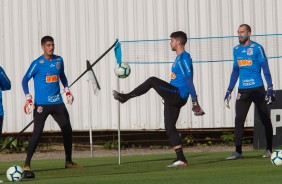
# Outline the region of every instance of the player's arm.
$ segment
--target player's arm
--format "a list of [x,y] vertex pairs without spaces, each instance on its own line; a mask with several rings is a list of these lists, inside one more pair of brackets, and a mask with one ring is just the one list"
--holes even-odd
[[192,100],[192,106],[193,104],[192,110],[196,116],[201,116],[205,114],[203,110],[201,108],[198,102],[197,97],[196,91],[195,88],[193,81],[193,69],[192,62],[191,58],[185,58],[182,63],[180,62],[178,62],[180,68],[182,72],[185,77],[185,80],[187,84],[188,90],[191,96]]
[[268,104],[271,104],[275,99],[275,94],[273,90],[273,86],[271,74],[268,63],[268,61],[265,54],[264,50],[262,46],[259,46],[258,49],[258,56],[260,65],[263,71],[264,75],[267,85],[267,90],[266,99]]
[[8,77],[2,67],[0,67],[0,87],[2,91],[9,90],[11,89],[11,83]]
[[195,87],[193,81],[193,68],[191,64],[189,64],[193,62],[192,61],[190,62],[186,61],[190,58],[187,58],[181,62],[178,62],[178,64],[185,78],[186,83],[190,94],[192,99],[192,101],[198,100],[197,99],[197,97]]
[[268,63],[268,61],[265,54],[264,50],[262,46],[259,46],[258,49],[258,54],[259,62],[263,71],[265,79],[267,83],[267,87],[271,87],[273,86],[272,81],[272,79]]
[[64,71],[64,63],[62,58],[62,62],[60,74],[60,80],[64,87],[64,92],[66,93],[67,103],[72,104],[74,100],[74,98],[69,89],[68,85],[68,81]]
[[233,90],[235,85],[236,85],[239,75],[239,67],[235,56],[236,54],[234,50],[233,54],[234,56],[234,60],[233,67],[230,79],[229,85],[227,89],[226,94],[224,98],[225,105],[230,109],[229,102],[231,98],[231,94]]
[[24,111],[26,114],[30,114],[34,108],[34,104],[32,99],[32,95],[29,93],[29,89],[28,84],[29,80],[36,74],[38,66],[36,62],[34,61],[30,66],[23,78],[22,81],[22,86],[26,99],[26,103],[24,107]]

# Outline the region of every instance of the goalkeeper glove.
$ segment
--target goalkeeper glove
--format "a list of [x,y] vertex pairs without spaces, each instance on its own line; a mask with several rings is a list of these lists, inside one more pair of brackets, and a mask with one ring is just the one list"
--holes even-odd
[[205,113],[201,108],[197,100],[196,98],[196,100],[192,100],[192,111],[193,111],[195,116],[201,116],[205,114]]
[[66,87],[65,86],[64,91],[66,94],[67,103],[71,105],[72,105],[72,104],[74,100],[74,98],[70,91],[68,87]]
[[28,94],[26,94],[26,103],[24,107],[24,111],[26,114],[30,114],[33,110],[34,108],[34,104],[32,99],[32,95]]
[[266,100],[268,105],[272,104],[275,100],[275,91],[273,90],[273,86],[271,86],[267,88],[265,99]]
[[224,100],[226,107],[230,109],[229,102],[231,98],[231,96],[232,90],[230,89],[228,89],[225,96]]

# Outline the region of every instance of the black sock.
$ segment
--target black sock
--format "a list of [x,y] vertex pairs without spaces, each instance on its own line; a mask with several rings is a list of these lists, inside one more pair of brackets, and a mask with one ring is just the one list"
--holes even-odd
[[177,157],[177,159],[182,161],[187,162],[187,161],[184,155],[183,150],[182,148],[179,148],[175,149],[175,150]]
[[236,151],[237,153],[242,154],[242,145],[237,145],[236,147]]

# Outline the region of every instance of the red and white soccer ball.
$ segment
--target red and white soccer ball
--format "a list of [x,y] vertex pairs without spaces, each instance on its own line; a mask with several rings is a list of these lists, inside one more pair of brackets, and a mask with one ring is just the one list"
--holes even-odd
[[12,182],[21,180],[23,176],[23,172],[24,172],[22,168],[23,167],[21,167],[17,165],[14,165],[9,168],[8,169],[6,173],[7,178],[9,181],[13,181]]
[[272,153],[271,157],[271,161],[273,165],[282,165],[282,150],[276,150]]
[[129,76],[131,72],[130,66],[126,63],[124,62],[120,63],[117,63],[114,70],[116,76],[120,78],[125,78]]

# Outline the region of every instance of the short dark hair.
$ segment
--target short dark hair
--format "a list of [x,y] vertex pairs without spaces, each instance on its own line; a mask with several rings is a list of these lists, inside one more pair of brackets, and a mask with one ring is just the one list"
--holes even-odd
[[44,36],[41,40],[41,45],[43,45],[47,42],[49,41],[54,42],[54,41],[53,37],[49,36]]
[[187,37],[186,33],[185,33],[182,31],[177,31],[172,33],[171,33],[170,37],[173,38],[177,39],[182,43],[180,44],[185,45],[187,41]]
[[238,27],[246,27],[247,31],[250,32],[251,32],[251,27],[247,24],[242,24]]

